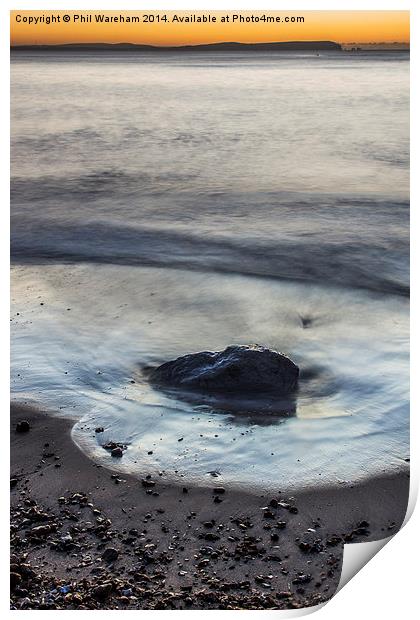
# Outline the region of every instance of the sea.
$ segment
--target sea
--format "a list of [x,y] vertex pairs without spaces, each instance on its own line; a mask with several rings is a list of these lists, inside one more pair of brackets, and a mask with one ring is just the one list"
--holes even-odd
[[[11,356],[11,399],[37,404],[53,414],[73,419],[72,438],[95,462],[139,477],[159,472],[167,481],[211,486],[215,481],[248,488],[294,489],[324,485],[351,484],[375,475],[400,471],[409,457],[408,345],[409,331],[409,57],[407,52],[248,52],[235,51],[152,53],[95,50],[11,51],[11,263],[12,267]],[[293,416],[214,408],[207,403],[189,403],[150,387],[143,369],[194,352],[253,342],[285,353],[298,364],[302,373]],[[102,446],[111,440],[127,446],[121,459],[113,458]]]

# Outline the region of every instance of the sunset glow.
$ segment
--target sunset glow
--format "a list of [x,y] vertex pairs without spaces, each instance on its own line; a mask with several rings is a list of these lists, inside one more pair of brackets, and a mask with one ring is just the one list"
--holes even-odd
[[[81,43],[105,42],[110,43],[126,42],[162,46],[192,45],[226,41],[234,41],[246,43],[302,40],[328,40],[344,43],[409,42],[409,11],[403,11],[244,11],[198,11],[192,12],[182,11],[11,11],[11,45]],[[192,15],[216,17],[216,22],[194,23],[179,20]],[[246,18],[266,16],[278,17],[285,21],[270,22],[241,19],[232,20],[235,14]],[[95,15],[116,16],[116,21],[97,23]],[[145,14],[154,16],[153,23],[142,21]],[[119,21],[119,15],[124,19],[138,17],[139,22]],[[47,23],[53,16],[59,16],[59,22]],[[304,22],[293,22],[291,18],[304,17]],[[229,16],[229,22],[221,23],[222,16]],[[166,16],[166,21],[157,20],[157,16]],[[68,22],[63,21],[64,16],[70,17]],[[178,19],[173,21],[175,14]]]

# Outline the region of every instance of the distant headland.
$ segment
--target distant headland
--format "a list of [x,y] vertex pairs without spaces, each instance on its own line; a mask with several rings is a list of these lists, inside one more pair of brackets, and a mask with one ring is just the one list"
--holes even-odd
[[168,52],[189,51],[194,52],[229,51],[254,51],[270,52],[293,51],[329,51],[333,50],[342,51],[342,46],[336,42],[328,41],[288,41],[286,42],[252,43],[228,42],[193,45],[171,46],[158,46],[128,43],[74,43],[51,45],[26,45],[12,46],[10,49],[20,51],[30,51],[34,50],[45,51],[90,51],[94,50],[109,51],[128,51],[151,52],[159,53]]

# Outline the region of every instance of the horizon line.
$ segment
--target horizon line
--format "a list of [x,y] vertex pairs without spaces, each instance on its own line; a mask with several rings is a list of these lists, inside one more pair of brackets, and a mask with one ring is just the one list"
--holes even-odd
[[30,43],[10,44],[10,48],[29,47],[57,47],[80,46],[119,46],[124,45],[136,47],[145,47],[159,49],[193,48],[207,46],[235,45],[248,46],[257,46],[283,44],[297,44],[301,43],[307,45],[313,43],[326,43],[338,45],[402,45],[409,46],[411,41],[371,41],[367,42],[355,41],[337,41],[326,39],[303,40],[297,39],[296,40],[245,42],[228,40],[226,41],[218,41],[205,43],[189,44],[188,43],[175,45],[156,45],[149,43],[138,43],[127,41],[110,42],[104,41],[79,41],[55,43]]

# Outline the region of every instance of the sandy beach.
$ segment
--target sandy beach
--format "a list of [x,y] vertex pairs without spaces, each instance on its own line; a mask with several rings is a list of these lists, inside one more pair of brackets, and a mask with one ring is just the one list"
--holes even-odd
[[[343,542],[359,542],[384,538],[397,531],[404,519],[409,487],[409,472],[374,479],[359,485],[309,490],[291,495],[282,491],[280,479],[278,492],[269,496],[247,493],[214,484],[214,488],[187,488],[170,484],[154,472],[144,472],[141,479],[121,475],[91,461],[77,448],[70,436],[72,421],[50,415],[22,403],[13,403],[11,409],[11,603],[12,609],[280,609],[312,606],[327,600],[334,594],[340,578]],[[16,426],[22,420],[29,422],[29,432],[16,432]]]

